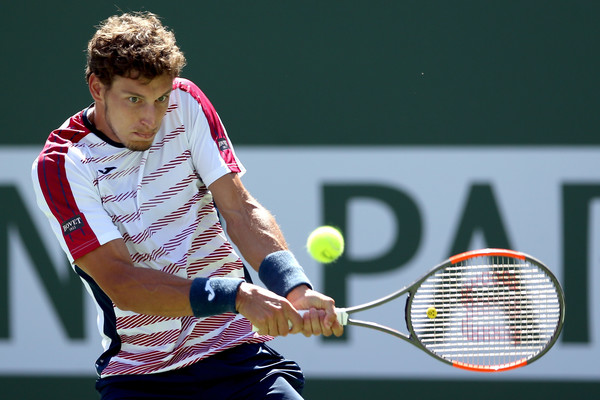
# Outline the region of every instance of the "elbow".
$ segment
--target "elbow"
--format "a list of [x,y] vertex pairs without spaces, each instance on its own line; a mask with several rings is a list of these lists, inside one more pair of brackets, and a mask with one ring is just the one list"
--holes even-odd
[[136,311],[135,302],[132,295],[125,290],[114,289],[110,291],[111,292],[106,294],[112,302],[114,306],[124,311]]
[[108,282],[105,281],[101,287],[104,292],[108,297],[114,306],[124,311],[130,311],[139,312],[139,301],[138,296],[139,283],[128,274],[124,273],[120,274],[118,279],[112,279]]

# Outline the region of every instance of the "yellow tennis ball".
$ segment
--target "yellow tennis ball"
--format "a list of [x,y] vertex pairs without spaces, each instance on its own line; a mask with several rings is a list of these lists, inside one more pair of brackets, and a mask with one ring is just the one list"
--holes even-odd
[[322,263],[331,263],[340,257],[344,250],[344,238],[339,230],[330,226],[322,226],[315,229],[308,237],[306,246],[309,253],[314,259]]
[[433,319],[435,319],[437,316],[437,311],[435,307],[429,307],[427,310],[427,314],[428,318]]

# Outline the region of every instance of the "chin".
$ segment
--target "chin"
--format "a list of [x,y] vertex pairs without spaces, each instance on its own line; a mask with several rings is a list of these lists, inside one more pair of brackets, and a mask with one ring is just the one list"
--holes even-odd
[[125,143],[125,147],[130,150],[133,151],[144,151],[148,150],[151,146],[153,142],[128,142],[130,143]]

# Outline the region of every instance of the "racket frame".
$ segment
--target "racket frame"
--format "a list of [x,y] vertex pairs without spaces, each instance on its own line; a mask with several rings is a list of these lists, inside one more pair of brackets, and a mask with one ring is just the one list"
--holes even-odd
[[[400,289],[388,295],[370,302],[346,308],[337,308],[338,321],[343,325],[359,326],[376,330],[395,336],[414,345],[436,359],[461,369],[483,372],[493,372],[504,371],[521,367],[532,363],[549,351],[558,339],[564,323],[565,313],[565,306],[564,293],[558,280],[542,262],[524,253],[505,249],[482,249],[461,253],[451,257],[433,268],[427,273],[411,284]],[[414,295],[423,282],[439,271],[460,262],[482,256],[494,256],[514,258],[530,262],[543,271],[553,283],[556,289],[559,305],[559,316],[557,326],[551,339],[541,351],[530,358],[492,368],[483,368],[460,362],[454,362],[439,356],[422,344],[414,330],[411,319],[411,311]],[[374,308],[397,299],[406,294],[408,295],[405,311],[405,318],[408,334],[387,326],[374,322],[360,320],[352,318],[352,314]]]

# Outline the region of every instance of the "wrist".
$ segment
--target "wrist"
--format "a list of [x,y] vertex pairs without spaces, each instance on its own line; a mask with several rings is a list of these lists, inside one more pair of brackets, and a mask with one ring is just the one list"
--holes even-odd
[[312,290],[312,288],[308,286],[304,285],[300,285],[291,290],[286,297],[291,303],[293,303],[299,299],[302,298],[306,297],[307,293]]
[[236,299],[239,286],[244,282],[243,279],[219,277],[214,278],[197,278],[192,281],[189,298],[194,317],[206,317],[221,314],[227,312],[236,312]]
[[253,285],[246,282],[242,282],[237,289],[237,293],[235,303],[236,312],[243,314],[242,310],[245,305],[251,301],[255,292],[253,289]]
[[266,256],[260,265],[258,273],[261,280],[268,289],[285,298],[290,292],[296,288],[304,285],[309,288],[313,288],[304,271],[292,253],[287,250],[283,250],[274,252]]

